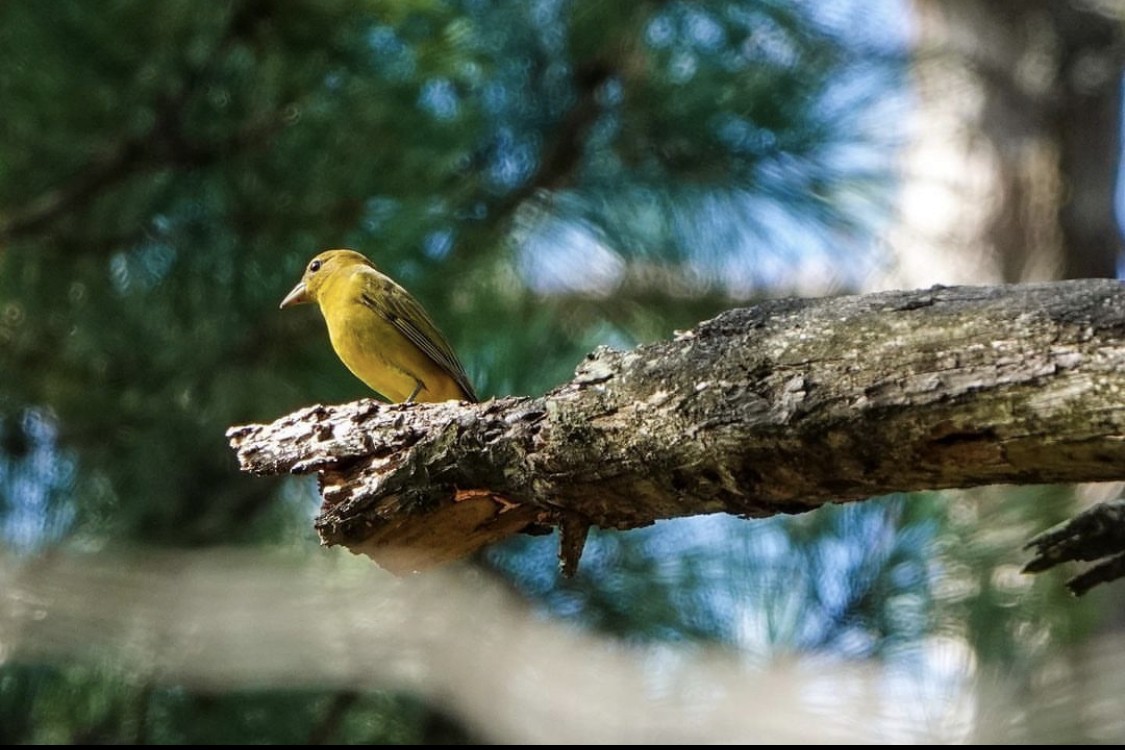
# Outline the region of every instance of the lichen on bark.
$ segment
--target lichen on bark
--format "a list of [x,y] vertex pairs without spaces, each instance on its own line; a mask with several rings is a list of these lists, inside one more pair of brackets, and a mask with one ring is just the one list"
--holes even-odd
[[234,427],[227,433],[244,470],[259,474],[318,473],[324,504],[316,525],[324,543],[345,545],[399,571],[419,569],[452,560],[523,530],[548,525],[569,527],[568,566],[576,565],[585,526],[628,529],[662,519],[717,512],[753,517],[808,511],[823,504],[897,492],[1007,483],[1050,483],[1125,479],[1125,295],[1117,281],[1088,281],[997,287],[954,287],[813,300],[786,299],[728,312],[672,339],[621,352],[600,348],[579,365],[575,379],[538,398],[501,398],[478,404],[385,405],[372,400],[303,409],[271,424]]

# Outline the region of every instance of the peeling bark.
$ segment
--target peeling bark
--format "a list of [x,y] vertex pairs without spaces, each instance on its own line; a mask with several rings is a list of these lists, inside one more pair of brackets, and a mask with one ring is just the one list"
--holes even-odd
[[662,519],[717,512],[753,517],[808,511],[821,505],[895,492],[985,485],[1125,480],[1125,291],[1117,281],[1092,280],[1006,287],[957,287],[813,300],[788,299],[730,311],[670,340],[623,352],[599,349],[584,360],[572,381],[539,398],[502,398],[479,404],[386,405],[373,400],[305,408],[267,425],[234,427],[227,434],[244,470],[257,474],[318,473],[324,504],[316,525],[325,544],[342,544],[396,571],[416,570],[452,560],[534,525],[552,524],[567,530],[566,562],[575,566],[586,527],[635,528]]

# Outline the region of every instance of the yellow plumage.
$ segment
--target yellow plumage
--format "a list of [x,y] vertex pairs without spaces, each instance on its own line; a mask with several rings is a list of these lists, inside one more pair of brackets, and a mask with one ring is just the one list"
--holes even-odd
[[411,401],[432,402],[451,400],[477,401],[476,394],[453,350],[422,307],[406,290],[381,272],[364,256],[351,250],[330,250],[313,257],[300,281],[281,303],[282,308],[309,302],[317,303],[326,322],[333,348],[350,371],[371,388],[393,402]]

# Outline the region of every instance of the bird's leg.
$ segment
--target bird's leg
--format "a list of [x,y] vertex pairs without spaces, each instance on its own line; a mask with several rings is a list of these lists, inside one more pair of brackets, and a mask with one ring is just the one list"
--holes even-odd
[[424,385],[422,381],[418,380],[416,384],[414,389],[404,402],[406,404],[413,404],[415,398],[422,389],[423,389]]

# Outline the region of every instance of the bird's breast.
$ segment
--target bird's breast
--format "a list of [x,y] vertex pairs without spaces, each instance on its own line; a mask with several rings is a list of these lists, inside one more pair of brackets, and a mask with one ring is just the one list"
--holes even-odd
[[338,356],[353,374],[374,390],[393,401],[404,401],[414,390],[420,379],[412,370],[409,349],[414,347],[388,321],[362,304],[357,303],[324,311],[331,343]]
[[[440,401],[465,398],[465,394],[452,375],[399,329],[378,308],[378,295],[387,293],[360,272],[333,278],[322,289],[318,297],[319,306],[326,321],[332,346],[349,370],[370,387],[392,401],[403,401],[416,392],[417,401]],[[370,304],[374,295],[376,304]]]

